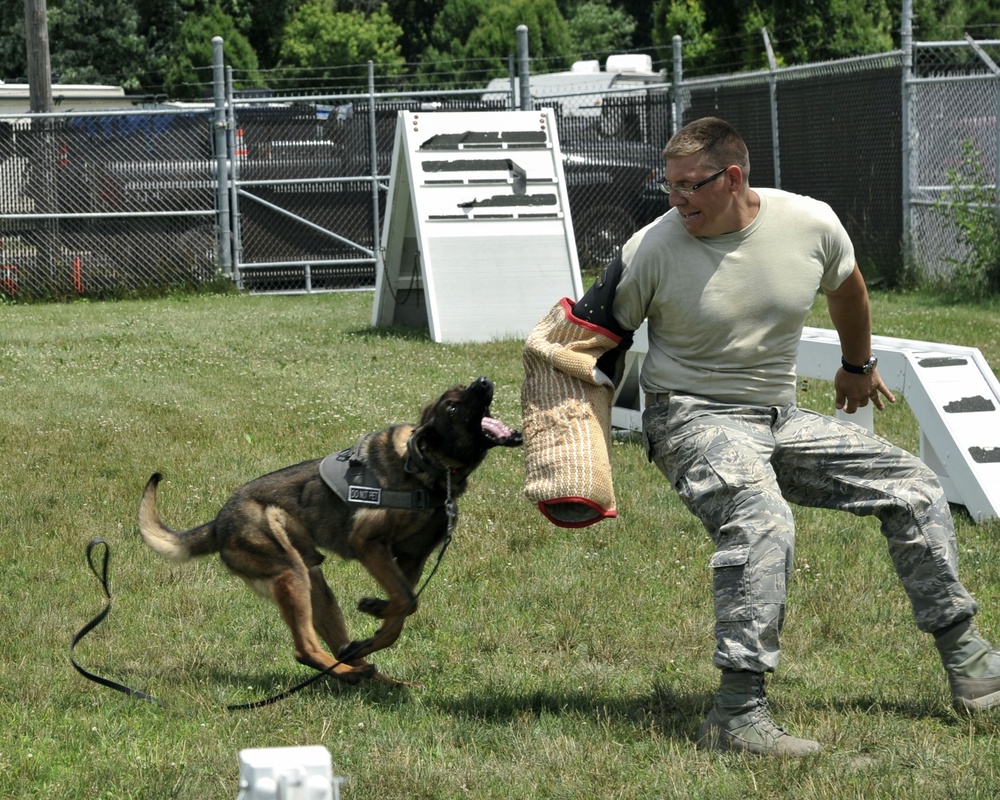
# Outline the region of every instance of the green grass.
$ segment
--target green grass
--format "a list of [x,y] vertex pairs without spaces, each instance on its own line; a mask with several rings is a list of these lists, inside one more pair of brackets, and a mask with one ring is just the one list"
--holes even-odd
[[[498,384],[494,413],[514,425],[520,421],[520,342],[438,346],[420,332],[370,329],[370,293],[291,298],[204,296],[110,303],[0,307],[0,447],[5,467],[0,485],[0,583],[6,603],[0,628],[0,798],[236,798],[241,748],[326,745],[350,798],[987,798],[1000,786],[1000,714],[971,720],[950,709],[945,678],[929,638],[917,632],[873,521],[801,509],[782,667],[769,685],[776,716],[796,733],[823,741],[826,752],[805,762],[783,763],[698,752],[692,740],[715,689],[708,538],[632,440],[616,441],[613,456],[620,518],[578,531],[554,528],[524,499],[522,451],[494,451],[471,481],[454,543],[397,645],[375,657],[380,669],[420,688],[348,687],[325,681],[260,711],[229,712],[224,706],[267,696],[305,677],[277,614],[211,558],[177,568],[155,557],[139,540],[134,519],[141,489],[153,470],[165,472],[160,508],[168,524],[184,528],[211,518],[234,486],[263,472],[350,446],[360,433],[410,419],[445,387],[486,373]],[[1000,304],[947,307],[928,295],[874,295],[875,333],[978,346],[992,365],[1000,365]],[[981,627],[1000,640],[1000,524],[974,525],[959,508],[957,520],[963,577],[982,605]],[[66,651],[73,634],[103,607],[103,597],[83,558],[87,542],[98,535],[110,542],[113,612],[76,650],[84,666],[164,699],[162,710],[84,680],[70,666]],[[346,610],[374,588],[358,566],[329,558],[325,569]],[[913,450],[918,427],[902,402],[876,420],[879,431]],[[811,379],[801,393],[802,405],[832,411],[831,385]],[[367,636],[375,622],[352,612],[352,631]],[[828,325],[819,307],[811,323]]]

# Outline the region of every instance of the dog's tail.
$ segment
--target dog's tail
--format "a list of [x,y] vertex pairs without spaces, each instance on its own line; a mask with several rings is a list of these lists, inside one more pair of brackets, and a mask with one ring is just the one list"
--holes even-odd
[[160,555],[173,562],[184,562],[192,558],[209,554],[218,550],[214,532],[214,521],[183,532],[175,531],[167,527],[161,520],[156,507],[157,487],[162,478],[161,473],[154,473],[147,483],[139,506],[138,517],[139,530],[146,544]]

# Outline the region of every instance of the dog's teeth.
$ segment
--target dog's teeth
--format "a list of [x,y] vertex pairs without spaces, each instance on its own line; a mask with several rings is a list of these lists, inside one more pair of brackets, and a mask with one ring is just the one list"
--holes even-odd
[[487,434],[497,439],[504,439],[512,435],[513,431],[498,419],[487,416],[482,419],[482,430]]

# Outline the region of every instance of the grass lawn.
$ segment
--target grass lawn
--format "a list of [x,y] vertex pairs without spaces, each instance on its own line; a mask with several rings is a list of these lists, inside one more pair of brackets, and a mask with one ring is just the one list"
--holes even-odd
[[[692,739],[715,693],[708,537],[645,458],[639,442],[620,438],[612,451],[620,518],[580,530],[556,529],[524,499],[522,451],[494,450],[470,482],[454,543],[397,644],[373,659],[385,673],[420,685],[405,689],[320,682],[291,698],[259,710],[232,712],[225,705],[265,697],[306,677],[278,615],[212,558],[177,567],[157,558],[139,539],[134,517],[142,488],[152,471],[164,472],[159,504],[166,523],[183,529],[212,518],[233,487],[266,471],[342,449],[364,432],[409,419],[445,388],[486,374],[497,383],[493,413],[516,428],[520,422],[520,341],[470,345],[433,344],[423,330],[370,329],[371,293],[304,297],[191,296],[144,301],[0,307],[0,587],[7,602],[0,627],[0,798],[236,798],[240,749],[321,744],[330,750],[344,800],[436,798],[993,798],[1000,787],[1000,714],[972,719],[951,710],[945,676],[929,637],[918,632],[874,521],[802,508],[781,667],[768,685],[776,718],[797,734],[822,741],[826,750],[812,759],[787,763],[696,751]],[[875,293],[873,303],[876,334],[978,346],[995,369],[1000,365],[1000,303],[948,307],[929,295]],[[955,508],[963,579],[980,602],[983,633],[1000,642],[1000,523],[976,524]],[[76,650],[85,667],[163,699],[162,709],[88,682],[73,670],[66,655],[71,637],[103,607],[103,596],[84,559],[85,546],[96,536],[110,543],[113,612]],[[369,635],[376,623],[353,611],[354,600],[375,588],[359,567],[330,557],[325,571],[356,635]],[[918,428],[903,400],[875,420],[880,433],[915,451]],[[801,404],[832,413],[832,385],[811,379],[801,387]],[[821,301],[810,324],[829,326]]]

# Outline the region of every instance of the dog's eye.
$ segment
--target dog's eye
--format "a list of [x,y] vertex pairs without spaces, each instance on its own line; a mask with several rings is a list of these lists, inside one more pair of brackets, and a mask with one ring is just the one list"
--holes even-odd
[[449,403],[447,410],[450,415],[455,415],[459,409],[458,405],[453,403]]

